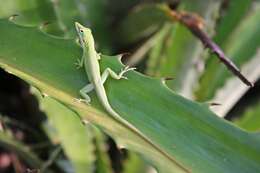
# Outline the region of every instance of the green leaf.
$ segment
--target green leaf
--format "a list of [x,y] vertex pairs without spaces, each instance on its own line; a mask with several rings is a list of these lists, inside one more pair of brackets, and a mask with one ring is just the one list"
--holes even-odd
[[107,0],[82,0],[85,1],[87,14],[87,18],[89,22],[90,26],[93,31],[93,35],[94,35],[98,44],[98,50],[104,52],[111,52],[112,47],[111,34],[109,34],[113,32],[114,27],[110,28],[111,22],[111,20],[113,17],[110,12],[109,5],[114,4],[112,3],[107,3]]
[[[239,25],[228,38],[226,38],[225,42],[221,45],[224,50],[230,59],[238,65],[240,66],[250,60],[256,52],[260,45],[260,37],[256,37],[260,34],[260,24],[258,21],[260,17],[260,3],[256,3],[254,7],[246,17],[241,21]],[[201,78],[201,84],[196,92],[196,96],[198,100],[207,100],[212,98],[218,88],[223,86],[227,78],[231,76],[227,69],[222,65],[215,65],[218,63],[218,59],[214,56],[209,59],[207,64],[205,72]]]
[[107,149],[108,149],[108,147],[106,143],[106,136],[98,129],[93,126],[92,128],[95,135],[96,157],[97,155],[96,164],[96,172],[99,173],[113,173],[112,167],[111,165],[111,161],[109,157]]
[[0,0],[0,5],[1,3],[0,10],[0,18],[9,17],[13,15],[19,15],[16,20],[20,23],[33,25],[41,23],[47,21],[51,22],[55,20],[55,17],[54,12],[52,8],[51,2],[47,0],[10,0],[6,1],[4,0]]
[[148,166],[146,162],[145,164],[145,161],[141,159],[141,157],[135,153],[131,152],[128,152],[127,154],[127,158],[123,163],[123,173],[140,173],[138,172],[147,173],[148,171]]
[[47,96],[43,97],[41,95],[36,89],[33,89],[33,93],[37,94],[42,111],[44,111],[48,118],[49,123],[52,125],[57,132],[56,141],[60,141],[63,148],[66,154],[73,165],[76,173],[83,173],[87,172],[89,173],[93,171],[95,158],[94,153],[94,148],[92,140],[93,140],[93,136],[90,125],[85,125],[81,121],[80,117],[74,112],[63,105],[59,102],[52,98]]
[[122,21],[117,29],[118,36],[118,42],[122,44],[130,44],[137,41],[141,39],[149,36],[153,33],[158,30],[160,26],[161,26],[168,20],[168,16],[166,16],[164,11],[161,8],[161,4],[156,5],[152,4],[143,4],[145,5],[138,6],[131,11],[129,13],[126,18]]
[[52,1],[54,11],[57,18],[57,22],[59,26],[63,32],[64,33],[64,37],[68,37],[68,38],[75,35],[75,33],[73,29],[73,23],[80,20],[80,17],[79,10],[77,10],[77,8],[76,1]]
[[40,26],[45,24],[43,23],[49,23],[49,25],[43,27],[43,30],[51,34],[57,35],[61,35],[63,34],[61,30],[57,24],[57,20],[52,4],[49,0],[10,0],[6,1],[4,0],[0,0],[0,4],[5,4],[0,6],[0,18],[7,18],[14,15],[17,15],[13,20],[15,23],[20,24],[32,26]]
[[[148,56],[149,56],[149,60],[148,58],[146,65],[147,65],[146,71],[145,73],[149,75],[156,75],[156,72],[161,72],[158,70],[160,67],[159,65],[161,60],[163,61],[162,57],[160,56],[163,52],[167,41],[166,37],[168,37],[171,33],[172,27],[174,27],[170,24],[166,24],[155,34],[154,35],[151,39],[152,39],[158,35],[159,36],[161,37],[156,38],[156,42],[151,49]],[[131,59],[128,61],[132,61]]]
[[[164,38],[167,36],[172,27],[171,24],[166,23],[157,33],[156,33],[144,42],[132,55],[128,58],[127,65],[132,66],[134,66],[144,59],[146,54],[150,51],[150,49],[156,46],[156,48],[153,52],[152,60],[149,60],[149,63],[146,65],[150,68],[147,69],[151,69],[147,72],[152,71],[152,69],[156,69],[158,65],[157,63],[158,63],[157,57],[160,52],[161,48],[163,45]],[[160,43],[162,44],[157,44]]]
[[214,40],[216,43],[221,45],[232,32],[238,25],[241,20],[249,9],[252,2],[251,0],[232,0],[230,1],[229,1],[226,8],[224,12],[224,16],[223,16],[219,19],[220,21],[219,25],[217,27],[216,35],[214,39]]
[[[190,101],[174,93],[165,86],[160,80],[151,78],[143,75],[137,72],[129,72],[126,76],[130,79],[117,81],[110,79],[105,83],[106,91],[110,102],[113,108],[127,121],[135,126],[139,131],[153,142],[157,147],[152,146],[119,122],[114,120],[111,116],[105,113],[96,98],[94,93],[91,93],[92,102],[90,106],[83,103],[79,103],[74,99],[79,97],[78,91],[87,83],[87,78],[84,69],[77,70],[74,65],[77,58],[81,57],[82,51],[80,47],[73,42],[75,41],[51,37],[33,28],[18,26],[5,20],[0,20],[0,64],[5,70],[18,76],[36,86],[41,92],[57,99],[78,112],[87,120],[95,124],[111,135],[117,142],[120,147],[125,147],[142,154],[147,158],[162,172],[166,170],[174,172],[191,172],[198,173],[209,172],[213,173],[226,172],[260,172],[260,141],[256,139],[248,133],[219,118],[207,108],[201,104]],[[107,66],[119,72],[122,67],[115,56],[111,57],[103,55],[100,62],[102,72]]]
[[106,52],[110,52],[111,48],[111,43],[110,34],[106,33],[109,32],[109,27],[111,16],[108,12],[109,4],[104,0],[78,0],[76,1],[57,1],[53,1],[53,5],[58,19],[59,24],[65,33],[65,38],[72,38],[76,36],[76,33],[74,27],[74,22],[79,22],[84,24],[91,28],[96,39],[97,43],[98,49]]
[[238,125],[240,127],[246,130],[253,132],[260,132],[260,101],[253,106],[249,107],[241,117],[234,120],[234,123]]

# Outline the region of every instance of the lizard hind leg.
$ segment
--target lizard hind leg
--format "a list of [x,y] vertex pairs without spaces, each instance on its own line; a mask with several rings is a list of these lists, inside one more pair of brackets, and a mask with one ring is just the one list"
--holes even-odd
[[88,104],[91,102],[91,99],[87,93],[91,92],[94,88],[93,84],[89,83],[91,84],[88,84],[79,91],[81,96],[85,99],[79,99],[82,100]]

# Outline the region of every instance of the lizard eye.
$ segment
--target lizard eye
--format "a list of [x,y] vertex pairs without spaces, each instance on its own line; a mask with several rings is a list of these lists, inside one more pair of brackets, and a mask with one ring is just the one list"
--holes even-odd
[[80,30],[81,33],[83,33],[83,30]]

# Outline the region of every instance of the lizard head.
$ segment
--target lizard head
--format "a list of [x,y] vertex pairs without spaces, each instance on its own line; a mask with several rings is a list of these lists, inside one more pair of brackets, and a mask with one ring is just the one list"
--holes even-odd
[[79,23],[77,22],[75,22],[75,26],[80,42],[82,46],[84,42],[85,44],[88,43],[88,39],[91,38],[92,38],[92,34],[90,29],[85,27]]

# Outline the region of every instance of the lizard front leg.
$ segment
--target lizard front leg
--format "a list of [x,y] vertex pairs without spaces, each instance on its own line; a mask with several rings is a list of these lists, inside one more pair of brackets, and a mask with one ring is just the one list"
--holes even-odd
[[81,59],[77,59],[77,61],[73,64],[75,64],[77,69],[81,68],[82,66],[83,68],[84,61],[84,57],[83,55]]
[[[103,85],[104,84],[109,75],[113,78],[118,80],[124,78],[122,79],[126,79],[128,78],[122,75],[127,72],[136,69],[134,68],[129,68],[129,66],[127,66],[123,69],[122,69],[120,73],[118,74],[109,68],[106,68],[101,77],[101,81]],[[81,96],[85,99],[79,99],[79,101],[83,101],[87,103],[88,105],[91,101],[91,99],[87,93],[92,92],[90,91],[94,90],[94,86],[91,82],[90,84],[88,84],[79,91]]]
[[[123,78],[126,79],[128,78],[122,75],[127,72],[136,69],[134,68],[129,68],[127,65],[124,69],[123,68],[119,74],[118,74],[109,68],[106,68],[101,77],[101,81],[103,85],[104,84],[109,75],[113,78],[118,80]],[[88,105],[91,101],[91,99],[87,93],[92,92],[90,91],[94,90],[94,86],[91,82],[90,84],[88,84],[79,91],[80,95],[85,99],[79,99],[79,101],[83,101],[87,103]]]
[[122,71],[118,74],[111,69],[110,68],[106,68],[104,72],[102,74],[101,78],[103,85],[104,83],[108,77],[110,75],[113,79],[117,79],[118,80],[124,78],[122,79],[127,79],[127,77],[123,76],[126,72],[131,71],[137,68],[129,68],[129,66],[125,66],[125,68],[121,70]]

